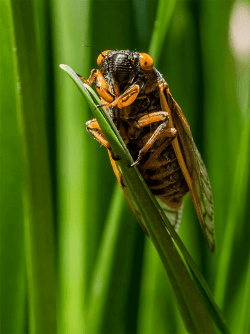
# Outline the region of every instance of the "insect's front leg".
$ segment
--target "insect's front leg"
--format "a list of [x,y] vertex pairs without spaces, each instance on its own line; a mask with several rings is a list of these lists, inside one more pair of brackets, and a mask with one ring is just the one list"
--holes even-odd
[[120,110],[121,109],[130,105],[136,100],[141,90],[145,83],[139,80],[136,82],[131,86],[122,94],[114,100],[113,101],[113,102],[103,104],[102,106],[108,107],[109,106],[113,107],[117,106]]
[[116,161],[120,159],[119,157],[114,156],[113,152],[110,147],[110,146],[103,133],[96,119],[92,119],[86,123],[86,127],[88,132],[102,145],[106,147],[109,151],[113,160]]
[[82,77],[83,76],[78,75],[81,80],[89,86],[94,82],[96,87],[97,92],[103,100],[109,103],[113,102],[115,97],[115,95],[110,92],[109,89],[108,85],[100,70],[92,69],[89,77],[87,80]]
[[164,111],[157,111],[159,112],[154,112],[147,115],[142,116],[137,122],[137,126],[140,128],[151,124],[156,122],[163,121],[156,129],[153,133],[151,133],[148,139],[143,147],[139,152],[137,160],[130,167],[138,165],[141,160],[143,155],[147,153],[148,151],[157,140],[160,139],[169,137],[173,139],[175,138],[177,134],[177,129],[168,127],[168,113]]
[[115,161],[119,160],[120,158],[115,157],[112,151],[108,142],[105,138],[103,133],[96,119],[92,119],[86,123],[87,129],[87,130],[97,141],[108,149],[108,151],[110,158],[111,164],[119,184],[122,189],[124,188],[124,185],[121,174],[120,174],[119,170]]
[[102,145],[106,147],[108,149],[110,149],[110,146],[107,140],[106,140],[104,135],[96,119],[91,119],[93,120],[89,120],[86,124],[87,131]]

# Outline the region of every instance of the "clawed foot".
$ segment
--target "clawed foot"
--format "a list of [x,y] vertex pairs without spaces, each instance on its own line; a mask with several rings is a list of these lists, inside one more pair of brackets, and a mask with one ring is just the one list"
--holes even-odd
[[138,159],[132,164],[128,166],[130,167],[134,167],[138,165],[139,163],[139,159]]
[[100,107],[107,107],[112,106],[112,103],[102,103],[104,104],[96,105],[95,107],[96,109]]

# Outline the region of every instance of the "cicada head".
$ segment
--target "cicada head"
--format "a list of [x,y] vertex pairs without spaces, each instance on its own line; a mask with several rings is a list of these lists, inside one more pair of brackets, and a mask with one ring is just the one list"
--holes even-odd
[[128,50],[114,51],[108,50],[103,52],[98,56],[97,60],[97,64],[101,67],[101,71],[112,92],[115,92],[114,86],[117,85],[120,92],[124,90],[127,86],[132,85],[136,80],[137,80],[146,76],[153,68],[153,59],[147,53],[132,52]]

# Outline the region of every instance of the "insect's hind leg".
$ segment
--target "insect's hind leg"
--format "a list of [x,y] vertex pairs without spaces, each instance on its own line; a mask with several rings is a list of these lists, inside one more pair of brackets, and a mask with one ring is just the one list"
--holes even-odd
[[177,129],[168,127],[168,113],[164,111],[160,111],[158,112],[154,112],[147,115],[142,116],[137,122],[138,126],[141,127],[147,126],[151,124],[156,122],[163,121],[150,136],[146,143],[143,147],[139,152],[137,159],[131,166],[132,167],[138,165],[141,160],[143,155],[147,153],[148,151],[152,146],[158,139],[165,138],[169,137],[174,139],[175,138],[177,134]]

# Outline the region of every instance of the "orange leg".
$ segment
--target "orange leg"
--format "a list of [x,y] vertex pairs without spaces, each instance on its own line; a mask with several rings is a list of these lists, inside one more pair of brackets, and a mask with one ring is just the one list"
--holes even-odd
[[160,124],[157,128],[149,138],[142,149],[139,152],[137,160],[130,166],[134,166],[138,165],[141,160],[143,155],[147,153],[148,151],[157,140],[163,138],[172,137],[170,138],[175,138],[177,134],[177,129],[168,127],[168,113],[164,111],[160,111],[158,112],[154,112],[150,114],[141,117],[137,122],[137,123],[139,127],[143,127],[148,125],[159,121],[163,121],[165,123]]
[[124,184],[122,178],[122,176],[120,172],[116,163],[117,158],[114,157],[109,145],[109,144],[105,138],[98,123],[96,119],[92,119],[86,123],[87,127],[87,131],[100,143],[108,149],[108,152],[113,170],[120,186],[123,190],[124,186]]
[[106,103],[100,105],[106,107],[110,106],[114,107],[116,106],[120,109],[130,105],[134,102],[138,95],[141,89],[140,84],[140,82],[136,83],[135,83],[130,87],[122,94],[117,98],[115,99],[116,95],[118,95],[118,89],[117,85],[114,85],[115,94],[111,93],[110,91],[107,83],[100,70],[92,69],[92,70],[88,79],[87,80],[82,77],[83,76],[78,75],[80,79],[86,83],[86,84],[91,85],[94,81],[96,88],[97,92],[99,95]]
[[163,121],[167,120],[168,118],[168,112],[163,111],[159,111],[157,112],[153,112],[143,116],[138,119],[137,124],[140,126],[138,127],[143,127],[156,122]]
[[92,119],[86,123],[87,129],[88,132],[102,145],[108,149],[109,153],[114,161],[120,160],[120,158],[115,156],[114,155],[107,140],[106,140],[104,135],[96,119]]
[[105,107],[110,106],[114,107],[116,106],[120,109],[121,109],[130,105],[135,101],[140,91],[140,87],[138,84],[134,84],[130,87],[121,95],[112,102],[106,101],[109,102],[104,104],[100,106],[103,106]]
[[89,77],[87,80],[82,77],[83,76],[78,75],[82,81],[83,81],[90,86],[94,81],[96,88],[97,92],[103,100],[109,103],[113,102],[115,95],[109,91],[109,89],[108,85],[103,76],[100,70],[92,69]]
[[92,119],[86,123],[87,129],[87,130],[100,144],[104,146],[108,149],[110,149],[110,146],[108,142],[105,138],[103,133],[96,119]]
[[[142,138],[142,144],[145,146],[154,133],[155,132],[152,132],[146,135]],[[166,138],[166,136],[164,132],[160,134],[159,135],[157,139],[157,140],[161,139]],[[171,137],[171,141],[177,136],[171,136],[170,139]],[[170,128],[175,130],[177,129],[174,128]],[[170,129],[169,127],[168,129]]]
[[171,137],[164,141],[164,143],[159,146],[154,152],[146,162],[146,163],[139,167],[142,174],[149,168],[159,168],[167,163],[164,161],[161,162],[157,161],[157,158],[164,150],[174,139],[176,137]]

